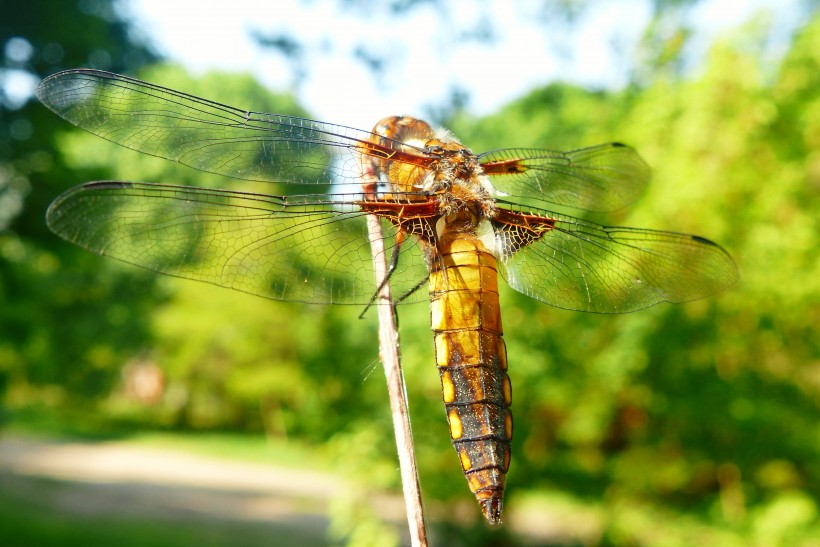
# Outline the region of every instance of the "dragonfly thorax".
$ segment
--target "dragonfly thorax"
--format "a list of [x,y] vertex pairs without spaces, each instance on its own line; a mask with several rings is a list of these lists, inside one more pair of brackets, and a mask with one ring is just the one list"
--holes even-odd
[[477,225],[483,218],[493,218],[495,214],[495,201],[487,189],[481,182],[481,177],[476,174],[468,178],[455,177],[448,180],[441,181],[435,191],[439,212],[450,224],[450,217],[455,225],[470,220],[473,226]]
[[436,159],[430,167],[433,174],[430,187],[424,189],[435,192],[449,189],[458,183],[465,184],[482,172],[477,158],[475,154],[456,140],[444,141],[435,139],[428,142],[425,147],[425,153]]

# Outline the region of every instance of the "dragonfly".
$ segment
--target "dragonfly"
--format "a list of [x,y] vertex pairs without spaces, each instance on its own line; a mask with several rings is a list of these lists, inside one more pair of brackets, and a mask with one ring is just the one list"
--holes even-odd
[[396,304],[430,301],[436,362],[451,440],[469,486],[489,524],[500,523],[513,434],[511,386],[501,320],[498,277],[519,292],[557,308],[600,313],[627,313],[663,302],[680,303],[713,295],[736,281],[737,269],[729,254],[717,244],[700,236],[639,228],[611,227],[550,210],[551,206],[598,212],[617,211],[636,199],[648,183],[651,169],[631,147],[616,142],[567,151],[509,147],[476,154],[445,130],[408,116],[385,117],[369,131],[297,117],[244,110],[122,75],[81,68],[52,75],[39,84],[36,95],[44,105],[74,125],[127,148],[235,179],[273,183],[285,195],[143,182],[96,181],[73,188],[54,200],[47,213],[47,224],[58,236],[94,252],[161,273],[205,282],[272,299],[314,303],[370,305],[377,290],[366,217],[375,214],[383,228],[384,255]]

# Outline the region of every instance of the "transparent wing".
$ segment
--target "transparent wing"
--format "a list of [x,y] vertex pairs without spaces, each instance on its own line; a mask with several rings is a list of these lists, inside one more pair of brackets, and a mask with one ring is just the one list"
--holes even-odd
[[360,183],[361,170],[358,159],[362,153],[380,158],[388,156],[423,166],[429,159],[412,154],[413,147],[375,136],[366,131],[295,117],[246,111],[124,76],[97,70],[81,69],[62,72],[45,79],[37,88],[37,96],[42,103],[64,119],[92,133],[136,151],[172,160],[205,171],[245,180],[302,183]]
[[[273,299],[315,303],[367,304],[376,290],[371,253],[364,215],[345,195],[297,196],[290,198],[192,187],[112,181],[89,183],[68,191],[53,202],[47,213],[47,224],[58,235],[89,250],[155,271],[214,284]],[[402,295],[417,287],[428,275],[419,242],[411,238],[402,243],[398,267],[390,278],[395,296]],[[384,220],[386,253],[391,254],[396,244],[394,227]],[[426,301],[426,291],[422,290],[410,296],[405,302]]]
[[617,142],[565,152],[533,149],[501,149],[479,155],[479,159],[484,170],[490,177],[494,188],[501,193],[501,197],[508,196],[599,212],[619,210],[635,200],[645,188],[650,178],[650,168],[632,148]]
[[[680,303],[709,296],[733,284],[738,276],[736,266],[726,251],[714,242],[693,235],[624,227],[606,227],[546,211],[527,211],[525,222],[494,222],[500,273],[513,288],[531,297],[559,308],[602,313],[623,313],[638,310],[662,302]],[[537,234],[531,228],[539,225],[538,217],[543,219],[542,232]]]

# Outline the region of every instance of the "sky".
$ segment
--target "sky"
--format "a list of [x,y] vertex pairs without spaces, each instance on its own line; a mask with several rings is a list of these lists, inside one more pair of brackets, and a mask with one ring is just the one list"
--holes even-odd
[[[652,15],[649,0],[600,0],[569,33],[566,26],[547,23],[540,16],[541,0],[452,0],[443,12],[431,5],[424,5],[397,16],[382,7],[385,3],[371,2],[371,11],[344,9],[341,2],[329,0],[281,0],[273,2],[242,0],[212,2],[205,0],[125,0],[122,8],[162,54],[183,64],[195,74],[210,70],[249,71],[274,91],[296,91],[299,102],[317,119],[367,129],[384,116],[397,114],[424,115],[428,106],[445,104],[455,87],[469,94],[468,110],[479,116],[490,113],[536,87],[560,80],[596,87],[617,87],[626,83],[642,32]],[[799,0],[702,0],[688,16],[699,32],[692,44],[692,55],[703,55],[712,39],[739,25],[761,11],[770,13],[779,27],[790,30],[799,22]],[[254,32],[270,35],[288,35],[305,46],[303,58],[294,65],[279,51],[260,47],[250,35]],[[369,54],[388,59],[382,78],[377,76],[352,54],[362,45]],[[492,33],[490,43],[464,37],[479,28]],[[303,79],[294,76],[294,69],[305,67]],[[253,105],[236,104],[237,108],[254,109]]]
[[[179,62],[196,75],[213,69],[232,72],[249,72],[273,91],[295,93],[299,102],[315,119],[369,130],[382,117],[403,114],[423,117],[434,107],[446,105],[455,88],[468,94],[467,110],[476,115],[487,115],[535,88],[558,80],[598,88],[616,88],[627,83],[642,33],[651,17],[650,0],[597,0],[572,27],[545,20],[540,10],[544,0],[456,0],[427,4],[396,16],[377,0],[346,0],[350,3],[371,6],[370,10],[347,10],[339,0],[229,0],[120,0],[118,8],[140,34],[171,62]],[[800,0],[702,0],[687,14],[687,20],[697,31],[689,46],[689,57],[695,67],[708,50],[708,45],[717,37],[761,13],[769,14],[778,33],[780,49],[785,50],[789,33],[802,22]],[[38,78],[22,71],[8,71],[0,81],[10,103],[19,106],[32,97]],[[262,47],[253,37],[254,33],[266,36],[286,35],[305,47],[296,63],[275,49]],[[355,56],[357,49],[363,49],[364,57],[385,59],[383,72],[377,75]],[[232,104],[242,109],[257,110],[254,105]]]
[[[421,115],[424,106],[445,101],[454,85],[469,92],[473,110],[483,114],[568,71],[585,81],[615,81],[619,76],[606,41],[587,34],[596,33],[595,27],[606,24],[601,16],[576,38],[588,46],[575,49],[577,62],[567,63],[549,54],[551,37],[547,25],[532,23],[537,14],[537,2],[519,2],[513,10],[505,0],[483,2],[492,16],[492,31],[498,38],[488,44],[458,38],[480,24],[483,11],[475,8],[482,2],[458,1],[449,3],[450,9],[443,15],[431,6],[423,6],[397,17],[382,9],[362,18],[361,13],[343,9],[339,2],[286,0],[278,2],[232,1],[230,12],[193,9],[200,2],[149,0],[133,1],[133,14],[163,53],[196,71],[217,67],[230,70],[251,70],[261,81],[273,89],[286,90],[294,84],[290,66],[284,56],[255,46],[248,31],[257,30],[271,34],[286,33],[307,44],[306,61],[310,73],[298,87],[299,98],[310,112],[327,121],[370,128],[379,118],[394,114]],[[607,16],[612,27],[627,40],[635,39],[650,15],[643,2],[626,1]],[[369,50],[390,60],[385,76],[380,79],[351,55],[361,42]]]

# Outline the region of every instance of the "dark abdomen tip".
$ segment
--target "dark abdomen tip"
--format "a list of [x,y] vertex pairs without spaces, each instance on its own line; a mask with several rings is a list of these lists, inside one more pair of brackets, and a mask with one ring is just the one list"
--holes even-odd
[[489,498],[481,499],[480,502],[482,511],[488,523],[493,526],[501,524],[502,502],[502,493],[493,491]]

